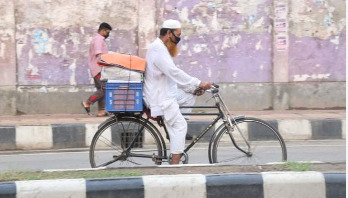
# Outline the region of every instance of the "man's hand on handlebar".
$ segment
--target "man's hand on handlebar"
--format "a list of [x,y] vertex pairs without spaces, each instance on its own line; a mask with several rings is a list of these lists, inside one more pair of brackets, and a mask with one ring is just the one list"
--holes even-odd
[[197,88],[194,92],[193,94],[197,96],[200,96],[204,94],[205,92],[206,91],[201,88]]
[[212,83],[211,82],[207,82],[201,81],[201,83],[200,83],[198,88],[195,90],[193,94],[199,96],[203,95],[205,92],[205,90],[211,89],[212,85]]
[[206,90],[211,89],[212,85],[212,82],[209,82],[201,81],[200,85],[199,83],[199,88],[204,89],[202,90]]

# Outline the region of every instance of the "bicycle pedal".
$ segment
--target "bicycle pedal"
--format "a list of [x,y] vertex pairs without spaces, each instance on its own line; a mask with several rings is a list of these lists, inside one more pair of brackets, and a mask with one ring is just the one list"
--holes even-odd
[[189,134],[186,134],[186,135],[185,139],[188,140],[192,140],[193,138],[194,137]]

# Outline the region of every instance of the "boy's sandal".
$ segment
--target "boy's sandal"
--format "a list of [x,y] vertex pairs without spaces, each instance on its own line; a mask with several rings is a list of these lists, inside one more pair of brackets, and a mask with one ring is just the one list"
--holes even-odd
[[81,102],[81,106],[84,108],[88,115],[90,114],[90,107],[86,107],[84,104],[84,102]]

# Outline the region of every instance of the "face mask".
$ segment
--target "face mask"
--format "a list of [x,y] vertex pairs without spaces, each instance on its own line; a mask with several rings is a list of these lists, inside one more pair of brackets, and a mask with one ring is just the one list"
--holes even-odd
[[104,36],[106,40],[109,36],[109,33]]
[[178,44],[180,42],[181,38],[176,36],[173,31],[172,29],[171,32],[174,36],[175,37],[175,41],[172,40],[170,36],[170,39],[173,43]]

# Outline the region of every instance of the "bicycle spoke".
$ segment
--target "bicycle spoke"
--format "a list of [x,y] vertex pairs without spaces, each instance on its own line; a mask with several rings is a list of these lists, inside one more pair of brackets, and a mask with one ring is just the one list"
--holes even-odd
[[125,160],[127,161],[137,165],[142,165],[139,163],[137,163],[129,159]]
[[[124,124],[125,123],[121,123],[122,129],[123,127],[123,132],[125,132],[129,130],[130,123],[129,121],[127,129],[125,131]],[[121,140],[121,147],[125,148],[126,144],[125,146],[124,144],[126,143]],[[122,144],[123,144],[123,145],[122,145]]]
[[[101,136],[104,140],[99,140],[106,145],[110,146],[108,147],[115,149],[113,150],[121,149],[123,149],[119,147],[112,142],[106,138],[102,136]],[[108,144],[104,141],[106,140],[107,141],[111,143],[109,144]]]
[[120,157],[119,155],[118,157],[112,160],[102,164],[98,166],[97,167],[97,168],[102,167],[104,167],[113,163],[117,161]]
[[218,162],[219,163],[232,162],[238,159],[244,158],[247,157],[245,153],[244,155],[242,155],[232,158],[223,160]]

